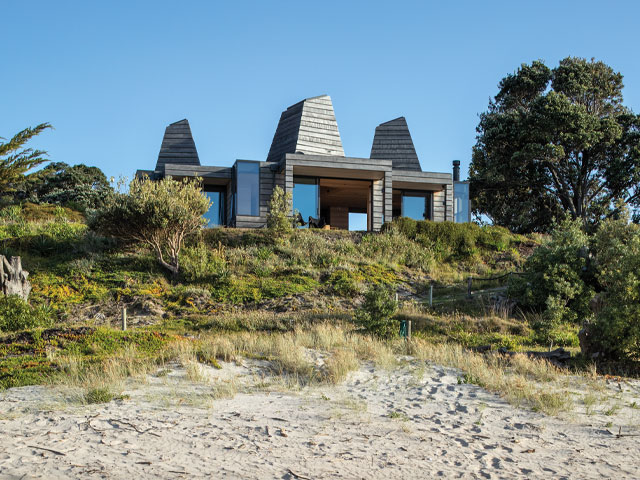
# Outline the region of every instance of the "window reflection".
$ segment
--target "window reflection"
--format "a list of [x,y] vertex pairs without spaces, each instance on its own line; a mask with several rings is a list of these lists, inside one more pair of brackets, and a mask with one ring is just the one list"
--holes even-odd
[[208,221],[208,227],[214,227],[224,225],[225,211],[225,193],[223,189],[206,188],[206,190],[214,190],[204,192],[211,202],[210,209],[203,215]]
[[298,211],[304,220],[307,221],[309,217],[318,218],[318,183],[316,178],[312,177],[304,177],[294,176],[293,201],[293,209]]
[[456,223],[464,223],[470,221],[470,213],[469,190],[469,184],[466,182],[454,182],[454,218]]
[[405,192],[402,196],[402,216],[418,220],[430,219],[430,208],[429,203],[430,197],[430,193],[411,193]]
[[236,166],[236,194],[235,198],[237,215],[259,216],[259,192],[260,188],[259,169],[259,165],[257,162],[237,161]]

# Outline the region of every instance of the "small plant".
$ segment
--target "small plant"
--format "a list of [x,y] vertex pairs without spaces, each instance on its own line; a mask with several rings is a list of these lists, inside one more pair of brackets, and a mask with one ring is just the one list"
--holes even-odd
[[355,322],[361,326],[366,332],[371,333],[381,338],[393,337],[399,335],[399,321],[393,317],[398,308],[398,302],[394,299],[395,291],[391,285],[383,284],[378,284],[371,287],[365,295],[364,302],[360,309],[356,311]]
[[84,399],[87,404],[92,404],[107,403],[111,401],[116,397],[108,388],[104,387],[96,387],[94,388],[90,388],[85,395]]
[[51,313],[46,306],[32,307],[20,297],[16,295],[7,295],[9,296],[0,295],[0,332],[15,331],[38,327],[46,327],[52,325],[52,318]]
[[286,193],[280,186],[276,186],[273,191],[270,201],[269,210],[267,214],[267,226],[271,233],[277,236],[282,236],[292,231],[293,229],[293,223],[291,215],[292,195],[290,191]]

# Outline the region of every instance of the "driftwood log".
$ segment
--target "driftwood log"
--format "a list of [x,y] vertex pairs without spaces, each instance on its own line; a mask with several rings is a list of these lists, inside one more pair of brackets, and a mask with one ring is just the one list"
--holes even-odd
[[0,255],[0,291],[5,295],[18,295],[26,301],[31,290],[31,285],[28,279],[28,272],[22,269],[21,260],[20,256],[13,256],[8,259],[4,255]]

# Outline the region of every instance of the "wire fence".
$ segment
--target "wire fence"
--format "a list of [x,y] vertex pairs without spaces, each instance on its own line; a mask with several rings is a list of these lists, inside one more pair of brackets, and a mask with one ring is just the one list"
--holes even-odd
[[492,277],[467,277],[466,281],[448,285],[437,285],[433,280],[428,287],[428,300],[429,306],[439,305],[473,298],[474,296],[483,295],[499,294],[506,291],[514,277],[525,274],[522,272],[515,272],[515,271]]

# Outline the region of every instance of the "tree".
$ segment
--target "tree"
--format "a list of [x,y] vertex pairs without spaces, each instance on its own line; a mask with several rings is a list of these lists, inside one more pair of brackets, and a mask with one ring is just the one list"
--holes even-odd
[[113,189],[102,171],[96,167],[90,167],[83,164],[71,166],[63,162],[56,162],[48,165],[43,169],[26,176],[21,182],[16,183],[14,196],[20,200],[26,200],[36,203],[47,203],[68,206],[83,211],[97,208],[104,204],[107,196],[113,193]]
[[175,276],[180,272],[179,255],[185,238],[205,226],[207,222],[202,216],[209,209],[211,202],[201,190],[201,183],[199,179],[178,181],[168,177],[158,181],[152,181],[147,178],[136,179],[131,182],[127,193],[116,193],[109,197],[105,205],[99,209],[91,221],[91,227],[102,233],[127,241],[141,242],[149,247],[155,254],[160,264]]
[[616,204],[619,200],[637,207],[640,203],[640,118],[622,104],[622,75],[603,63],[568,56],[556,68],[550,69],[540,61],[522,65],[516,73],[508,75],[500,81],[498,93],[480,117],[469,176],[474,213],[487,215],[496,223],[517,232],[549,231],[555,219],[567,214],[573,219],[580,219],[584,225],[594,224],[619,212]]
[[29,140],[46,129],[52,128],[49,123],[44,123],[32,128],[26,128],[17,134],[7,142],[0,142],[0,193],[11,191],[14,183],[20,180],[25,173],[47,161],[45,151],[23,147]]

